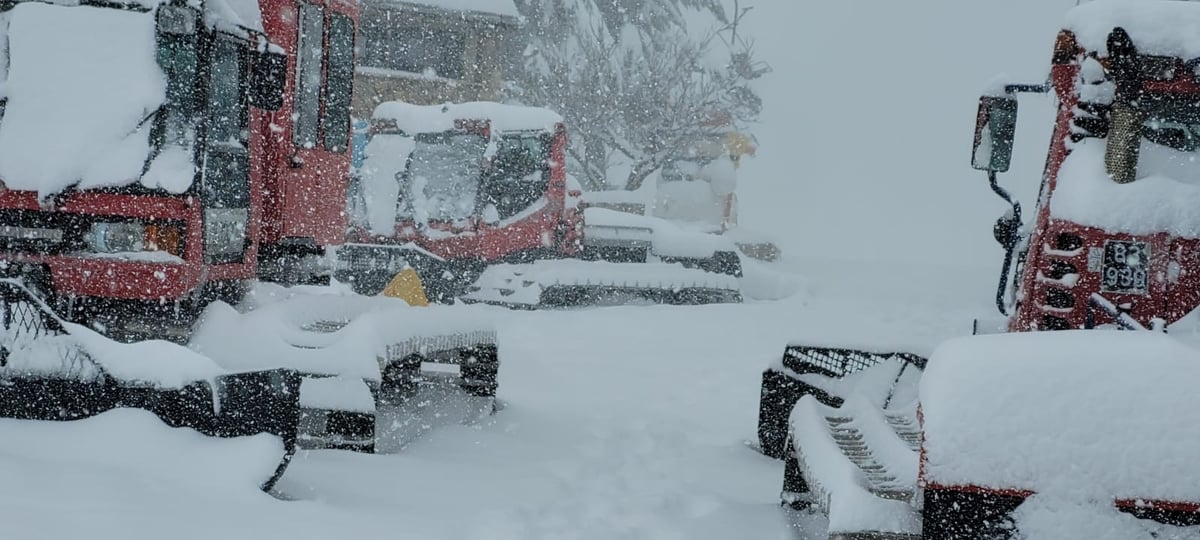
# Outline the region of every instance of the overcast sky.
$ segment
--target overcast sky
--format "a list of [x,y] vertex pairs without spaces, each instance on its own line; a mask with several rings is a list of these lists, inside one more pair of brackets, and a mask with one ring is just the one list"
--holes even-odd
[[[969,157],[976,102],[981,89],[995,76],[1008,73],[1014,81],[1040,82],[1046,78],[1055,34],[1074,0],[752,0],[756,8],[746,23],[757,42],[759,55],[775,69],[760,85],[766,103],[762,124],[754,130],[761,144],[758,157],[748,161],[740,174],[741,224],[775,234],[788,254],[876,260],[955,262],[998,267],[1003,253],[991,237],[991,225],[1007,206],[989,191],[984,174],[970,169]],[[1017,147],[1012,169],[1000,181],[1019,195],[1031,216],[1052,122],[1050,97],[1022,96]]]

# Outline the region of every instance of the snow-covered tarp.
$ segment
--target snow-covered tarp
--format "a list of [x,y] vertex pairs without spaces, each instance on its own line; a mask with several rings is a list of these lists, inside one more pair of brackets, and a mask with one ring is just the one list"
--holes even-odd
[[408,134],[445,132],[455,128],[455,122],[459,120],[488,120],[492,130],[499,132],[522,131],[553,131],[556,125],[564,121],[560,115],[547,109],[503,104],[492,102],[468,102],[464,103],[422,106],[398,101],[383,102],[374,109],[373,118],[377,120],[394,120],[398,128]]
[[1075,34],[1078,44],[1085,49],[1107,55],[1107,38],[1114,28],[1120,27],[1126,30],[1141,54],[1164,55],[1188,59],[1200,57],[1200,3],[1170,0],[1094,0],[1075,7],[1067,14],[1065,28]]
[[976,336],[948,341],[933,353],[920,386],[925,455],[924,480],[933,484],[1019,490],[1065,495],[1081,500],[1139,499],[1178,502],[1200,502],[1200,469],[1195,468],[1195,457],[1200,451],[1200,384],[1200,352],[1160,333],[1092,330]]

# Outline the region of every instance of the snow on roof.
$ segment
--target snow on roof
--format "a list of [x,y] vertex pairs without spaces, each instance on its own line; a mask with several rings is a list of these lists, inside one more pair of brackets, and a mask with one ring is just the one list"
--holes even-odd
[[1105,172],[1104,157],[1106,141],[1101,139],[1085,139],[1072,146],[1071,152],[1062,164],[1050,202],[1051,215],[1056,218],[1109,231],[1140,235],[1166,232],[1179,237],[1200,238],[1200,167],[1196,167],[1192,153],[1179,152],[1143,140],[1141,147],[1138,166],[1138,180],[1123,185],[1112,181]]
[[225,27],[225,24],[247,29],[265,34],[259,2],[255,0],[205,0],[205,13],[208,24],[224,30],[232,30]]
[[1200,3],[1175,0],[1096,0],[1071,9],[1067,14],[1065,28],[1073,32],[1079,45],[1085,49],[1107,55],[1107,37],[1115,27],[1125,28],[1140,53],[1147,54],[1174,56],[1187,59],[1200,57]]
[[450,11],[473,12],[517,18],[519,14],[513,0],[403,0],[404,3],[427,6]]
[[68,7],[31,2],[17,5],[10,11],[8,32],[9,68],[3,90],[8,101],[0,127],[0,178],[9,188],[36,191],[44,197],[76,184],[83,188],[132,183],[140,177],[149,148],[150,116],[164,102],[165,78],[155,60],[154,14],[84,6]]
[[559,114],[543,108],[509,105],[492,102],[471,102],[425,106],[415,105],[399,101],[383,102],[375,108],[373,118],[377,120],[394,120],[400,130],[410,134],[443,132],[455,129],[455,120],[489,120],[492,129],[499,132],[536,130],[543,131],[553,131],[556,125],[564,121]]
[[1178,502],[1200,502],[1200,469],[1195,468],[1195,457],[1200,451],[1200,373],[1200,352],[1161,333],[1093,330],[973,336],[951,340],[939,347],[931,358],[919,388],[923,422],[926,482],[950,486],[973,486],[1062,494],[1094,500],[1139,499]]

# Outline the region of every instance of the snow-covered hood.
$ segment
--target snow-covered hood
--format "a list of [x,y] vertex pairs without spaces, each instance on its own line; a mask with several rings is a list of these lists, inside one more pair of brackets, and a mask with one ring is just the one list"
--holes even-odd
[[[148,162],[151,152],[150,133],[156,111],[165,103],[167,78],[156,61],[155,11],[159,0],[131,0],[128,5],[148,11],[72,5],[68,3],[23,2],[0,14],[0,100],[8,100],[0,118],[0,180],[10,189],[36,191],[42,199],[71,187],[83,189],[137,184],[178,194],[190,188],[195,170],[189,148],[169,148]],[[208,0],[203,3],[203,16],[206,26],[244,36],[250,31],[263,32],[261,13],[255,0]]]
[[1055,190],[1050,199],[1051,215],[1056,218],[1117,233],[1144,235],[1165,232],[1182,238],[1200,238],[1200,168],[1195,167],[1193,154],[1181,152],[1143,141],[1138,166],[1138,180],[1123,185],[1112,181],[1105,172],[1104,157],[1106,141],[1101,139],[1085,139],[1074,144],[1060,169]]
[[[9,65],[1,90],[8,103],[0,120],[0,177],[9,189],[36,191],[42,198],[75,185],[81,188],[128,184],[138,180],[149,152],[150,118],[164,101],[166,79],[155,60],[155,22],[153,13],[79,6],[69,7],[31,2],[18,5],[6,15]],[[160,186],[176,192],[188,186]]]

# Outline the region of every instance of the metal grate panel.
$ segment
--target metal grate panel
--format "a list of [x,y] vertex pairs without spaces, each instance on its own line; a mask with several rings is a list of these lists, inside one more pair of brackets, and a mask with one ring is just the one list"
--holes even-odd
[[865,369],[892,358],[896,358],[924,370],[927,361],[924,357],[904,352],[874,352],[850,349],[792,345],[786,347],[783,358],[783,364],[785,368],[797,373],[816,373],[839,378]]
[[10,279],[0,279],[0,374],[21,375],[33,374],[72,379],[97,380],[103,376],[103,372],[82,347],[68,332],[59,318],[40,300],[18,281]]

